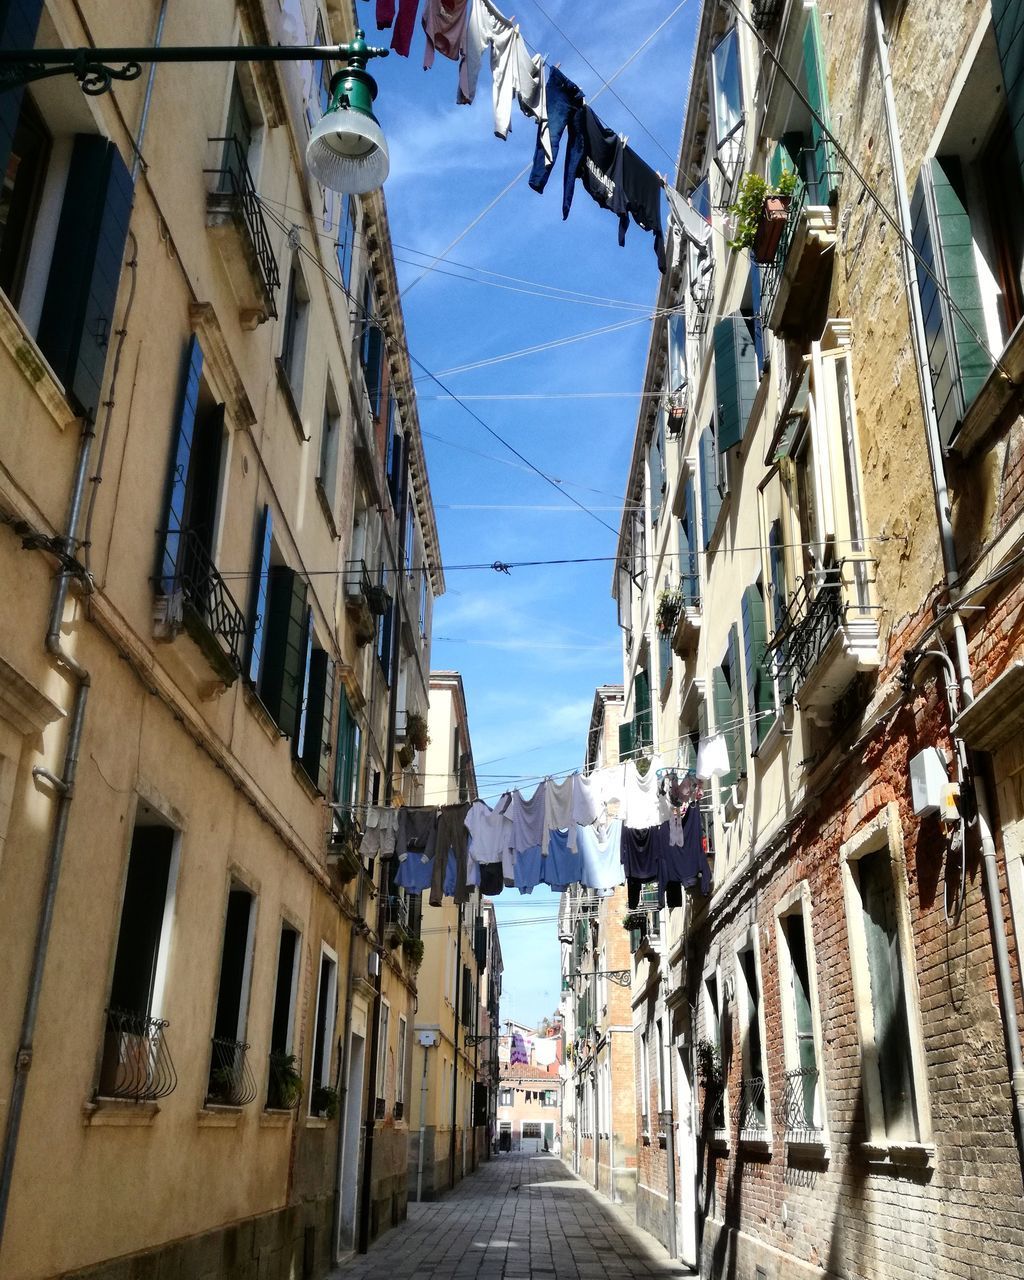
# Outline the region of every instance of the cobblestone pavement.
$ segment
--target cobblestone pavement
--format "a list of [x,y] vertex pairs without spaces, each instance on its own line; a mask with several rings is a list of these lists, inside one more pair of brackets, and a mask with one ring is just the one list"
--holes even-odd
[[562,1280],[602,1280],[612,1278],[689,1276],[693,1273],[672,1260],[658,1242],[637,1227],[628,1211],[611,1204],[573,1175],[557,1157],[502,1153],[480,1167],[440,1201],[409,1205],[409,1219],[380,1238],[365,1256],[361,1256],[334,1273],[336,1280],[463,1280],[474,1276],[486,1280],[530,1280],[534,1277]]

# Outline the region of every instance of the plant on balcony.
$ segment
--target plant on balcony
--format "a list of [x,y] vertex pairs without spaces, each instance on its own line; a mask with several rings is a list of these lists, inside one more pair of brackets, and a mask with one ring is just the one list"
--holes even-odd
[[407,716],[406,740],[416,751],[425,751],[430,741],[426,718],[418,713],[412,712]]
[[732,249],[750,249],[756,262],[765,266],[773,260],[787,222],[789,206],[799,180],[795,172],[786,169],[775,184],[770,184],[758,174],[749,171],[741,180],[736,203],[729,207],[730,214],[736,218],[735,237],[727,242]]
[[291,1110],[297,1103],[302,1091],[302,1080],[295,1055],[278,1050],[270,1054],[270,1072],[267,1103],[269,1109]]
[[666,636],[671,635],[675,627],[682,605],[682,594],[680,588],[667,586],[661,589],[658,599],[656,609],[656,626],[659,634]]
[[682,431],[686,410],[686,396],[684,390],[677,390],[668,395],[667,416],[669,435],[676,436]]
[[413,968],[418,969],[423,961],[425,949],[423,939],[412,937],[407,937],[402,942],[402,949],[405,956],[408,960]]
[[329,1120],[334,1119],[338,1112],[339,1099],[337,1090],[330,1086],[320,1084],[315,1086],[312,1093],[311,1110],[316,1114]]
[[358,827],[350,812],[344,811],[336,811],[336,825],[329,838],[328,858],[343,883],[351,881],[358,874],[360,867],[359,848],[361,837]]
[[713,1093],[719,1091],[724,1083],[724,1076],[720,1046],[708,1037],[702,1037],[697,1041],[696,1052],[698,1079],[705,1090]]
[[386,587],[381,584],[366,586],[366,605],[374,616],[383,616],[387,611],[390,601],[390,597]]
[[623,916],[622,923],[623,928],[628,931],[639,930],[645,927],[647,920],[647,914],[643,911],[629,911]]

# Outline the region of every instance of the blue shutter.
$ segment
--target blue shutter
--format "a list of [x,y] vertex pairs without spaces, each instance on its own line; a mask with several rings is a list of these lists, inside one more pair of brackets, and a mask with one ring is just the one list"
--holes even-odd
[[266,639],[266,624],[270,583],[270,561],[272,545],[272,512],[268,503],[264,508],[258,527],[250,607],[248,679],[253,686],[258,685]]
[[1002,71],[1008,115],[1014,138],[1018,162],[1024,166],[1024,0],[992,0],[993,24]]
[[104,370],[114,327],[114,312],[133,197],[132,179],[115,145],[98,135],[80,134],[75,137],[38,332],[38,344],[78,409],[94,420],[100,401]]
[[[772,589],[771,607],[773,632],[778,633],[781,628],[785,616],[787,601],[783,540],[780,521],[776,520],[771,525],[768,536],[770,573]],[[786,663],[785,643],[774,649],[772,663],[779,673],[778,677],[780,697],[784,703],[790,701],[792,694],[791,680]]]
[[183,537],[185,530],[190,465],[203,362],[203,352],[197,336],[193,334],[186,350],[183,381],[171,457],[163,526],[156,574],[161,592],[168,595],[173,593],[181,563]]
[[765,364],[765,351],[762,312],[762,299],[761,272],[760,267],[750,255],[750,277],[753,339],[755,352],[757,376],[759,380],[762,375]]
[[721,495],[717,486],[715,441],[713,431],[708,427],[701,433],[699,464],[702,506],[701,515],[702,523],[703,549],[706,551],[710,545],[722,503]]
[[931,372],[934,403],[942,444],[946,446],[991,370],[990,356],[948,304],[946,293],[952,298],[977,332],[985,331],[969,216],[950,177],[958,172],[958,161],[934,159],[923,163],[912,201],[912,230],[914,247],[919,257],[916,266]]
[[[34,47],[40,17],[44,0],[0,0],[0,50],[30,49]],[[0,92],[0,174],[6,174],[11,150],[25,90],[21,88],[2,88]]]
[[741,442],[756,394],[758,381],[757,358],[751,321],[736,311],[714,325],[713,336],[717,413],[717,448],[722,453]]

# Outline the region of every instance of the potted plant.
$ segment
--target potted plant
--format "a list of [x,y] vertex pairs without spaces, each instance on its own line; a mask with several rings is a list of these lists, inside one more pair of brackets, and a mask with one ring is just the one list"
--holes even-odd
[[682,593],[679,587],[665,586],[659,594],[656,610],[656,625],[660,635],[671,635],[674,629],[680,611],[682,607]]
[[406,734],[406,740],[416,751],[425,751],[430,741],[426,718],[418,712],[410,712],[407,717]]
[[413,937],[409,937],[402,940],[402,948],[403,952],[413,968],[419,968],[424,957],[425,946],[422,939]]
[[366,586],[366,603],[372,615],[380,617],[386,613],[390,602],[390,597],[386,587],[382,584]]
[[640,930],[645,927],[647,920],[647,915],[645,911],[634,910],[626,913],[623,918],[622,923],[624,929],[628,931]]
[[311,1110],[322,1117],[330,1120],[336,1117],[338,1110],[338,1095],[337,1090],[328,1085],[317,1084],[313,1089],[311,1103]]
[[736,219],[735,237],[728,242],[733,249],[750,249],[756,263],[766,265],[773,261],[786,225],[790,203],[799,181],[795,172],[786,169],[775,184],[771,184],[757,174],[750,172],[744,175],[740,183],[737,200],[728,210]]
[[703,1037],[697,1041],[696,1050],[697,1070],[699,1081],[706,1090],[714,1093],[721,1089],[724,1082],[721,1053],[719,1045],[709,1038]]
[[276,1050],[270,1054],[270,1073],[267,1104],[268,1109],[291,1110],[297,1104],[302,1091],[302,1079],[295,1055]]
[[685,391],[681,389],[673,392],[669,395],[667,407],[667,415],[668,427],[670,435],[675,436],[681,432],[685,418],[686,406],[686,400]]
[[400,749],[398,754],[399,764],[402,769],[408,768],[413,762],[415,755],[415,748],[410,744],[406,743]]

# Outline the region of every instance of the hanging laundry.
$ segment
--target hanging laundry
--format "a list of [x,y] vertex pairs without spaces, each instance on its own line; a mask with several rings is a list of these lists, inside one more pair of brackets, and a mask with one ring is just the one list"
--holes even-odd
[[602,800],[595,777],[576,773],[573,777],[573,794],[572,823],[586,827],[597,821],[602,812]]
[[552,830],[549,834],[550,838],[548,853],[543,861],[542,881],[555,891],[564,892],[570,885],[579,884],[582,864],[579,854],[569,847],[570,831],[575,836],[575,827],[570,829]]
[[[548,857],[550,838],[554,830],[569,828],[573,821],[573,775],[570,775],[561,782],[557,783],[549,779],[546,784],[544,826],[544,832],[541,846],[542,856]],[[573,824],[572,828],[571,847],[575,852],[575,828]]]
[[620,198],[625,211],[620,213],[619,234],[619,246],[624,246],[629,214],[643,230],[653,233],[655,254],[661,271],[666,269],[665,245],[661,211],[661,196],[663,184],[659,175],[628,146],[624,145],[622,150],[620,176]]
[[582,106],[569,121],[569,143],[566,153],[563,184],[563,219],[567,219],[571,208],[576,181],[581,180],[586,190],[601,207],[609,209],[618,216],[625,212],[620,192],[623,143],[621,136],[607,128],[590,106]]
[[[515,68],[516,74],[515,93],[522,113],[537,122],[537,142],[546,162],[553,163],[553,154],[550,136],[545,74],[545,61],[541,54],[530,56],[526,43],[516,27],[515,44]],[[507,127],[504,133],[496,129],[501,138],[507,137]]]
[[470,104],[475,98],[483,55],[489,47],[494,113],[494,132],[500,139],[506,139],[511,127],[512,104],[517,100],[523,112],[537,121],[539,143],[550,160],[551,149],[548,129],[543,57],[531,57],[519,29],[505,17],[490,0],[473,0],[468,19],[464,54],[461,62],[457,103]]
[[658,770],[664,767],[660,758],[652,756],[645,776],[641,776],[634,761],[627,761],[624,766],[624,789],[625,797],[623,819],[626,828],[645,828],[659,825],[667,821],[670,815],[670,806],[666,797],[659,794]]
[[729,772],[730,766],[727,743],[723,734],[716,733],[699,740],[696,768],[698,778],[706,779],[720,777]]
[[371,806],[366,810],[364,834],[359,847],[360,857],[373,857],[378,855],[383,859],[389,859],[395,855],[398,827],[399,809],[394,807]]
[[516,853],[530,849],[535,846],[540,847],[543,840],[546,803],[546,782],[541,782],[531,798],[526,799],[520,791],[514,791],[512,800],[513,838],[512,846]]
[[510,1054],[510,1065],[529,1065],[529,1056],[523,1036],[518,1032],[514,1032],[511,1037]]
[[663,894],[661,889],[664,854],[667,843],[667,823],[638,830],[623,826],[621,838],[621,859],[626,878],[629,910],[638,908],[642,886],[646,883],[659,883],[659,906],[663,905]]
[[663,847],[661,890],[669,907],[681,905],[681,889],[699,885],[701,893],[706,897],[710,891],[712,878],[710,865],[703,849],[703,831],[699,806],[693,803],[679,822],[681,839],[676,843],[670,839]]
[[426,35],[426,45],[424,59],[424,69],[431,69],[436,52],[456,62],[461,58],[465,44],[469,0],[426,0],[422,18],[422,25]]
[[541,847],[539,843],[529,848],[522,850],[516,850],[514,856],[514,885],[522,895],[532,894],[534,888],[543,883],[543,867],[544,859],[541,853]]
[[620,819],[615,819],[605,825],[589,826],[578,826],[577,839],[580,861],[580,881],[585,887],[597,890],[611,890],[625,881],[621,859],[621,840],[622,824]]
[[683,195],[670,184],[665,184],[664,188],[670,211],[670,222],[675,224],[683,239],[690,242],[697,248],[701,258],[710,252],[711,224],[700,215]]
[[558,153],[561,139],[575,112],[586,103],[582,90],[556,67],[552,67],[548,74],[545,101],[547,116],[547,135],[545,140],[543,128],[539,123],[532,170],[529,179],[529,186],[539,193],[543,193]]
[[449,851],[455,856],[456,882],[451,895],[458,906],[467,900],[467,849],[469,834],[466,827],[466,818],[470,807],[469,803],[444,806],[440,811],[437,827],[433,877],[431,884],[429,902],[431,906],[440,906],[445,894],[444,883]]
[[625,792],[625,765],[621,763],[604,767],[593,775],[594,784],[601,798],[601,810],[598,821],[609,821],[622,817],[624,812]]
[[538,1037],[533,1044],[534,1065],[540,1067],[547,1067],[557,1062],[557,1056],[558,1038],[554,1036],[548,1037]]
[[398,811],[399,816],[396,843],[399,865],[395,881],[398,886],[413,892],[421,892],[431,887],[438,821],[437,810],[434,806],[422,808],[403,806]]
[[489,897],[499,896],[505,888],[505,883],[502,862],[487,864],[478,864],[479,885],[481,893]]
[[419,0],[398,0],[397,21],[395,17],[395,0],[377,0],[376,14],[377,28],[381,30],[394,26],[390,47],[401,56],[408,58],[419,4]]
[[465,823],[469,836],[469,857],[480,866],[500,864],[506,852],[512,850],[513,824],[507,809],[512,797],[506,793],[493,808],[481,800],[475,801],[468,812]]

